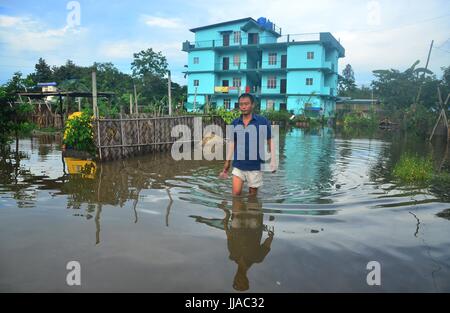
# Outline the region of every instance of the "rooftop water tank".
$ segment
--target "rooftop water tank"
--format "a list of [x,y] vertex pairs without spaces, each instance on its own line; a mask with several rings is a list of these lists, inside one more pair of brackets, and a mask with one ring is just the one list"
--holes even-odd
[[268,20],[264,17],[261,17],[257,19],[257,23],[263,27],[265,27],[265,25],[267,21]]

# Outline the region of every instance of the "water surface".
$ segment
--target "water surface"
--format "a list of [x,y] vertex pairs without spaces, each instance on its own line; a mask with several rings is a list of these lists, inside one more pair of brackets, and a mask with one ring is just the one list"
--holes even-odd
[[[173,161],[167,153],[137,157],[133,159],[97,164],[62,157],[59,138],[41,136],[20,140],[20,154],[2,155],[0,168],[0,291],[65,291],[233,292],[237,291],[264,292],[399,291],[450,292],[450,192],[448,186],[405,186],[395,181],[390,172],[403,152],[415,152],[421,155],[432,155],[436,167],[448,172],[448,148],[389,133],[368,137],[350,138],[337,134],[331,129],[308,131],[294,129],[282,134],[280,144],[280,168],[276,174],[264,173],[264,185],[257,199],[231,198],[231,181],[218,180],[217,176],[223,164],[216,161]],[[81,287],[69,287],[66,283],[66,263],[74,260],[81,264]],[[369,286],[366,281],[369,261],[378,261],[381,266],[381,286]]]

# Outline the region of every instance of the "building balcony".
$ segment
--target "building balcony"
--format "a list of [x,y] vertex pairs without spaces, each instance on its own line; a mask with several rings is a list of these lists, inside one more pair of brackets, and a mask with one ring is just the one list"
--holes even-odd
[[188,52],[192,50],[199,49],[205,49],[228,48],[236,48],[249,47],[254,46],[260,43],[259,41],[255,41],[249,43],[247,39],[243,40],[242,39],[238,42],[231,41],[227,42],[222,39],[216,39],[214,40],[196,41],[192,43],[188,41],[183,42],[182,51]]
[[264,47],[277,46],[282,46],[286,47],[287,45],[303,43],[319,42],[323,43],[326,47],[334,48],[338,49],[339,57],[345,57],[345,50],[335,38],[329,33],[306,33],[304,34],[291,34],[280,36],[279,38],[275,38],[272,36],[262,37],[258,36],[252,37],[243,37],[236,41],[232,38],[226,39],[220,38],[209,40],[191,42],[187,41],[183,42],[182,47],[182,51],[189,52],[198,49],[244,49],[263,49]]
[[232,62],[219,62],[215,64],[214,69],[219,72],[224,71],[253,71],[276,72],[285,72],[287,69],[280,64],[281,63],[275,64],[270,64],[264,61],[262,65],[261,62],[240,62],[236,63]]
[[321,95],[335,97],[336,95],[336,93],[335,88],[330,87],[326,86],[324,87],[322,87]]
[[322,37],[321,38],[321,33],[310,33],[306,34],[284,35],[277,39],[272,36],[267,36],[243,37],[236,41],[232,38],[225,40],[222,38],[220,38],[209,40],[191,42],[187,41],[183,42],[182,51],[188,52],[192,50],[199,49],[213,49],[222,48],[226,49],[241,48],[248,48],[255,47],[260,45],[264,45],[283,44],[290,43],[309,42],[320,41]]
[[245,92],[245,87],[241,87],[223,86],[215,86],[214,89],[214,94],[217,95],[223,95],[238,96],[242,93]]
[[330,61],[325,61],[323,67],[326,72],[332,73],[336,73],[335,65]]

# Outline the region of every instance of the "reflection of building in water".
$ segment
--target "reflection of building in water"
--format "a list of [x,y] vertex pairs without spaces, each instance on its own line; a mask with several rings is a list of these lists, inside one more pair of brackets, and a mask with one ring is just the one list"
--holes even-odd
[[324,128],[316,131],[316,133],[307,133],[303,130],[297,129],[293,129],[290,134],[286,138],[284,144],[285,158],[280,160],[282,168],[285,170],[285,179],[284,183],[292,189],[310,189],[316,186],[323,186],[332,183],[332,167],[334,163],[335,155],[335,149],[334,138],[331,130]]
[[[247,275],[248,271],[253,264],[262,262],[270,251],[270,249],[274,234],[273,230],[266,226],[263,221],[262,203],[255,198],[244,199],[240,197],[234,197],[232,204],[232,212],[222,206],[227,216],[222,220],[205,218],[198,216],[192,216],[197,222],[204,223],[213,227],[222,229],[226,232],[229,254],[229,258],[237,264],[237,269],[233,283],[233,288],[239,291],[244,291],[249,289],[249,281]],[[261,243],[265,231],[267,231],[267,238]]]

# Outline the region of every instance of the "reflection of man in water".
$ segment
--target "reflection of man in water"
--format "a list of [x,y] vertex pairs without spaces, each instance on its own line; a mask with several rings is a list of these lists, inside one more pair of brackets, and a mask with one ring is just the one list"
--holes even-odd
[[244,291],[249,289],[249,281],[247,277],[247,273],[250,267],[255,263],[261,263],[269,252],[274,234],[273,230],[268,230],[268,236],[262,244],[260,243],[262,238],[264,229],[263,220],[262,206],[256,198],[250,197],[248,202],[244,202],[242,198],[234,196],[233,201],[231,219],[231,225],[229,225],[229,212],[224,220],[224,224],[228,242],[228,248],[230,253],[229,258],[237,263],[238,267],[236,274],[234,278],[233,288],[239,291]]

